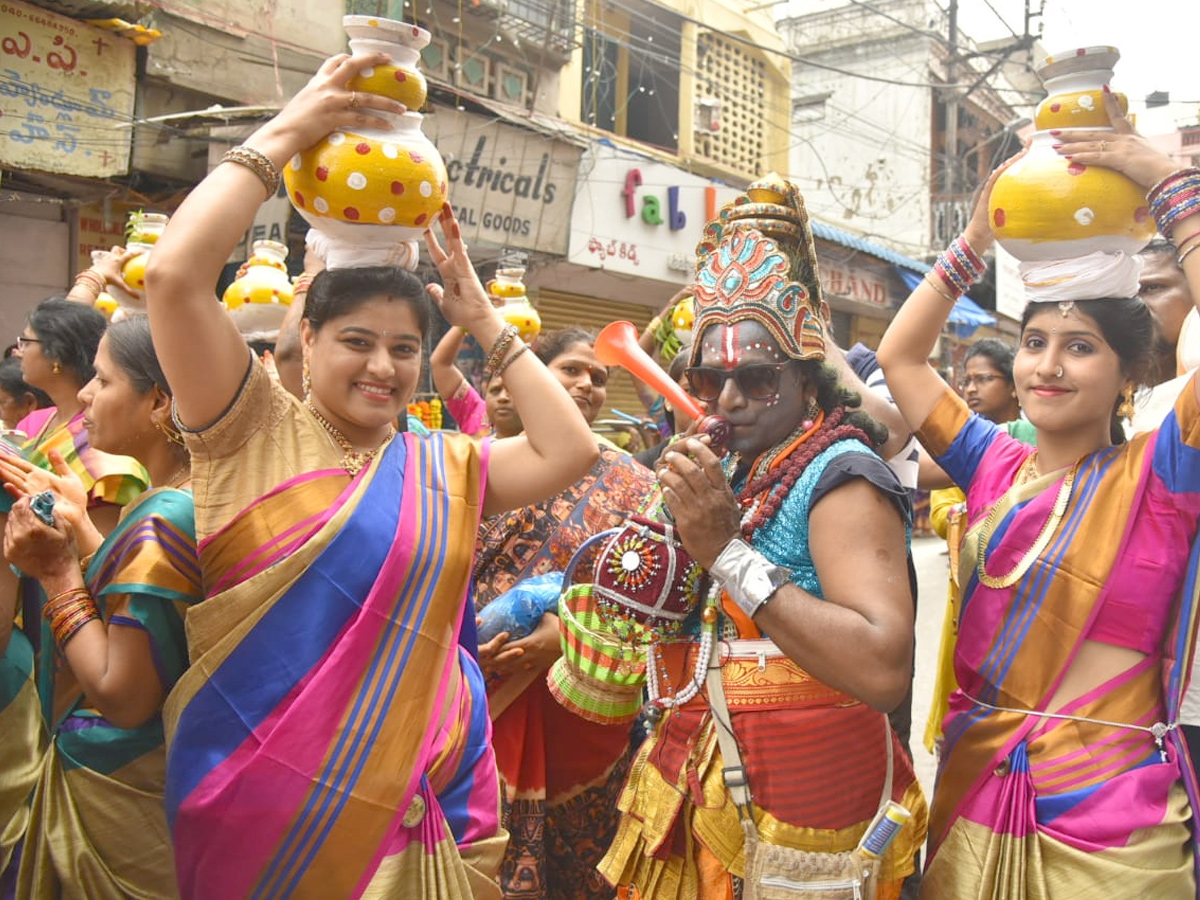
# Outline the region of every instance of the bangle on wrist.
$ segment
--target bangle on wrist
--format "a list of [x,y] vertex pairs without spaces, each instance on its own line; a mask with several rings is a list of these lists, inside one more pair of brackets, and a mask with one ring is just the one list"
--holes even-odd
[[956,303],[957,299],[953,294],[939,283],[939,278],[934,275],[934,271],[932,270],[925,274],[924,280],[940,295],[949,303],[952,305]]
[[53,636],[57,644],[61,647],[77,632],[91,620],[101,618],[88,589],[82,587],[65,590],[57,594],[47,602],[42,611],[44,617],[49,624]]
[[735,538],[728,543],[718,556],[709,570],[737,606],[751,619],[764,607],[782,585],[790,582],[790,573],[787,569],[774,565],[763,555],[740,538]]
[[1169,235],[1178,223],[1200,212],[1200,168],[1186,167],[1173,172],[1155,185],[1147,194],[1150,210],[1155,218],[1160,234]]
[[278,169],[269,157],[257,149],[244,145],[238,145],[228,150],[221,158],[220,163],[232,162],[249,169],[262,181],[266,194],[266,200],[274,197],[278,190],[281,180],[281,175]]
[[503,361],[519,332],[518,328],[511,324],[505,324],[496,338],[488,354],[484,368],[484,381],[488,380],[495,374],[497,369]]
[[74,282],[75,286],[85,285],[93,290],[97,296],[104,291],[107,286],[107,281],[103,276],[91,269],[80,272],[75,278]]
[[293,285],[293,295],[309,291],[315,277],[314,273],[304,272],[294,278]]
[[495,370],[493,377],[502,375],[505,371],[512,363],[529,349],[529,345],[523,342],[518,340],[518,344],[517,349],[502,362]]

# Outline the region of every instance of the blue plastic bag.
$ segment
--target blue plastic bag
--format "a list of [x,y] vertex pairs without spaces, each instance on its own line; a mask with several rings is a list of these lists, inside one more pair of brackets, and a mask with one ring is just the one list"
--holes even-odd
[[533,632],[544,613],[556,611],[562,587],[563,572],[550,572],[522,580],[488,604],[480,613],[481,622],[478,626],[478,644],[485,644],[502,632],[509,632],[509,640],[518,640]]

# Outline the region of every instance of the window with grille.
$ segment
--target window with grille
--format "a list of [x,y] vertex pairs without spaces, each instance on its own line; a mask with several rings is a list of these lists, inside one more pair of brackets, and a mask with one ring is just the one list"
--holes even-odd
[[714,124],[710,117],[696,117],[695,154],[720,165],[757,176],[763,174],[763,160],[766,154],[766,122],[763,112],[768,103],[767,92],[768,85],[766,63],[748,47],[714,32],[700,32],[697,42],[697,94],[716,99],[720,113]]

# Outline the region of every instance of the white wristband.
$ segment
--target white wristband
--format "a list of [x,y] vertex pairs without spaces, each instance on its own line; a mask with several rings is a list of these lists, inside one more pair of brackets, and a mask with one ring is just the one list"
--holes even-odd
[[757,614],[781,586],[790,581],[790,573],[787,569],[774,565],[763,555],[740,538],[735,538],[728,543],[718,556],[709,570],[741,610],[752,619]]

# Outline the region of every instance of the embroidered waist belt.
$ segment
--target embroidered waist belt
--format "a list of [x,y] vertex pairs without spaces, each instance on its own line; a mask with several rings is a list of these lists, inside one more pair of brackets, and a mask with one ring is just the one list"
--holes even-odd
[[[844,707],[861,705],[859,701],[820,682],[787,657],[773,642],[767,639],[743,640],[721,640],[715,649],[713,664],[720,664],[727,703],[731,709],[764,709],[788,707]],[[692,673],[699,644],[674,642],[659,645],[660,664],[665,671],[663,681],[678,685]],[[691,702],[706,703],[701,696]]]

